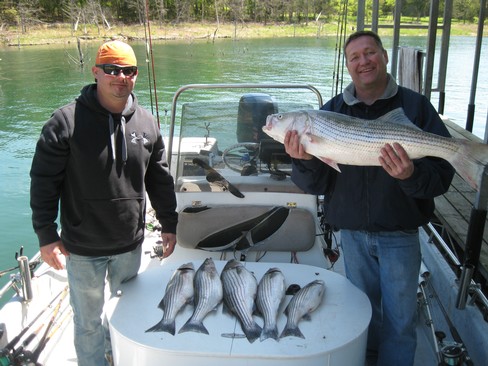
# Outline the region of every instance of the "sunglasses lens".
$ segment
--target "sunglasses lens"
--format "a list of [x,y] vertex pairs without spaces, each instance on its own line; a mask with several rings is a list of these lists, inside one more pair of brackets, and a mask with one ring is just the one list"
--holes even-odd
[[121,68],[125,76],[133,76],[137,71],[137,67],[133,66],[129,66],[131,67],[127,67]]
[[105,74],[114,76],[118,76],[121,71],[125,76],[129,77],[134,76],[137,72],[137,67],[135,66],[121,67],[116,65],[108,64],[103,64],[101,65],[95,65],[98,67],[102,68]]

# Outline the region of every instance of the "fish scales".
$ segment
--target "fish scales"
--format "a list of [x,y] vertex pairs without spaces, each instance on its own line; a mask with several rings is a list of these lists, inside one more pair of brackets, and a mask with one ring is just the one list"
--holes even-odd
[[427,133],[412,126],[396,124],[389,122],[374,120],[364,120],[356,118],[340,118],[345,115],[330,112],[327,117],[335,123],[327,123],[326,119],[319,114],[311,117],[311,133],[322,138],[328,137],[333,141],[349,149],[352,141],[356,142],[361,149],[368,153],[374,152],[373,158],[375,165],[379,165],[378,161],[379,151],[386,143],[391,144],[398,141],[407,151],[412,159],[425,156],[440,155],[447,160],[448,157],[459,149],[458,145],[452,139],[429,133]]
[[306,152],[313,155],[340,172],[338,164],[364,166],[380,166],[379,158],[381,148],[386,144],[400,143],[412,160],[428,156],[441,158],[448,161],[456,170],[474,189],[478,190],[485,167],[488,163],[488,145],[467,140],[445,137],[423,131],[412,123],[404,113],[402,108],[398,108],[377,119],[367,120],[329,111],[317,110],[305,110],[269,115],[263,131],[275,140],[283,143],[286,132],[290,130],[296,130],[298,134]]
[[257,281],[253,274],[246,269],[240,262],[233,259],[228,261],[222,272],[221,276],[223,287],[223,297],[224,303],[231,312],[237,317],[240,322],[242,329],[250,343],[254,342],[261,334],[261,328],[254,320],[252,315],[257,289]]
[[168,283],[163,297],[158,306],[164,313],[162,319],[156,324],[145,331],[148,332],[159,332],[163,331],[175,335],[175,319],[180,310],[187,304],[191,303],[194,295],[193,282],[195,272],[192,262],[181,265],[175,272],[174,272]]
[[202,264],[197,271],[194,278],[195,306],[193,313],[180,330],[179,333],[191,331],[207,334],[209,334],[207,329],[202,322],[204,318],[221,303],[223,296],[223,292],[222,283],[212,258],[207,258]]
[[279,340],[277,325],[277,320],[278,310],[285,296],[285,279],[283,273],[277,268],[272,267],[266,272],[259,283],[256,300],[256,305],[264,320],[264,325],[261,333],[260,340],[263,341],[269,338]]
[[316,280],[309,283],[297,292],[290,301],[285,310],[285,313],[287,317],[287,322],[280,336],[282,338],[289,336],[305,338],[298,326],[299,321],[302,319],[309,319],[312,312],[316,310],[322,301],[325,290],[325,283],[321,280]]

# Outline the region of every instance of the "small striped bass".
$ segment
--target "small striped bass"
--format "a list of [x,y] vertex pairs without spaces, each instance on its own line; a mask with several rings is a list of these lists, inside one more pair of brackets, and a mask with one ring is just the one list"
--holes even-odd
[[287,317],[287,322],[280,336],[282,338],[289,336],[305,338],[298,326],[299,321],[303,318],[309,320],[310,318],[310,313],[317,309],[322,301],[325,290],[325,283],[321,280],[316,280],[309,283],[298,291],[289,302],[285,310],[285,313]]
[[404,113],[402,108],[398,108],[377,119],[371,120],[366,120],[330,111],[316,110],[303,110],[269,115],[263,131],[275,140],[283,143],[286,132],[290,130],[296,130],[301,137],[301,141],[306,152],[313,155],[340,172],[338,164],[365,166],[379,166],[380,149],[386,144],[392,144],[396,142],[402,145],[411,160],[428,156],[441,158],[448,161],[456,170],[474,189],[479,190],[478,186],[485,167],[488,163],[488,145],[467,140],[444,137],[423,131],[412,123]]
[[165,293],[158,306],[164,313],[162,319],[152,327],[146,330],[146,332],[167,332],[175,336],[175,318],[184,305],[191,303],[193,301],[194,291],[193,283],[195,272],[193,263],[189,262],[180,266],[173,274],[166,287]]
[[192,315],[179,331],[179,333],[182,333],[190,331],[208,334],[210,334],[202,322],[204,318],[221,303],[223,296],[223,292],[222,283],[212,258],[207,258],[202,264],[197,271],[194,278],[194,291],[195,307]]
[[285,295],[285,278],[280,269],[272,267],[266,272],[261,279],[258,285],[256,304],[257,309],[263,317],[264,323],[260,339],[262,341],[269,338],[277,340],[279,339],[277,324],[278,311]]
[[262,329],[253,318],[254,303],[257,292],[257,281],[254,275],[244,267],[242,263],[232,259],[227,262],[222,271],[221,276],[223,287],[223,299],[225,307],[239,319],[243,331],[250,344],[260,337]]

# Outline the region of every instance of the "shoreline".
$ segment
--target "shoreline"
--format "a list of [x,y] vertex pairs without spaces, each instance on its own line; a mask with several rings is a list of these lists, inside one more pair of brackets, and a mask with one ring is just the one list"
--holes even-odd
[[[151,41],[176,41],[192,42],[201,40],[211,42],[222,39],[253,39],[298,37],[312,37],[316,38],[329,37],[337,37],[337,23],[310,22],[306,24],[298,24],[280,23],[264,25],[260,23],[193,23],[165,24],[149,23]],[[109,28],[102,28],[91,25],[81,25],[77,31],[71,31],[71,24],[57,23],[28,28],[27,33],[21,33],[17,28],[12,27],[4,31],[0,36],[0,47],[19,47],[68,44],[81,40],[85,42],[100,41],[116,38],[132,41],[144,41],[149,30],[143,25],[132,25],[116,24]],[[461,24],[453,23],[450,36],[476,36],[476,24]],[[406,36],[427,36],[428,29],[410,29],[404,28],[400,34]],[[380,27],[378,31],[380,36],[390,36],[393,32],[392,28]],[[354,26],[349,26],[351,33]]]

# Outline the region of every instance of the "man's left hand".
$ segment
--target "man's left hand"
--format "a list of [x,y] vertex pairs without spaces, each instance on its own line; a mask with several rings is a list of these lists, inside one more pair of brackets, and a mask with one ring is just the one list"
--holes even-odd
[[166,258],[170,256],[173,252],[175,248],[176,242],[176,234],[172,233],[164,233],[164,231],[161,235],[163,251],[163,258]]
[[387,143],[381,150],[381,156],[379,157],[379,161],[381,165],[385,170],[388,174],[394,178],[402,180],[409,178],[413,174],[414,170],[414,165],[412,161],[403,147],[398,143],[393,143],[393,146]]

